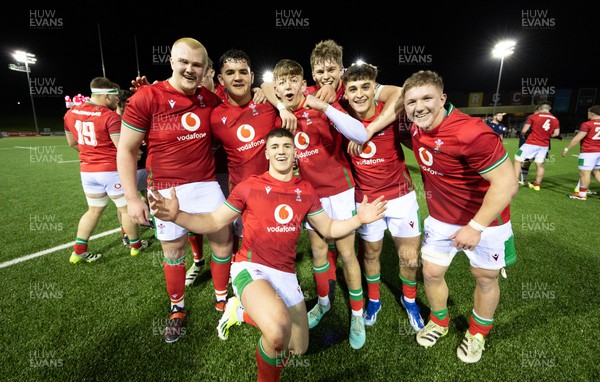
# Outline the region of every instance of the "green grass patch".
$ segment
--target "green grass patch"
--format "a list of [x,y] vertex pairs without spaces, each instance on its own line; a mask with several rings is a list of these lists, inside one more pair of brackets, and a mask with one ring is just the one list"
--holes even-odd
[[[595,358],[599,352],[597,317],[600,313],[600,288],[595,278],[600,273],[597,232],[600,197],[596,195],[583,202],[567,198],[578,181],[577,157],[561,158],[559,154],[568,141],[554,141],[540,192],[522,186],[510,207],[519,261],[508,269],[508,279],[501,279],[501,300],[481,362],[468,366],[456,358],[456,350],[466,329],[473,304],[474,280],[470,274],[466,257],[459,253],[447,274],[451,331],[434,347],[426,350],[417,344],[403,309],[398,303],[401,287],[398,277],[398,262],[391,239],[387,235],[382,256],[382,310],[374,327],[367,327],[367,344],[357,352],[348,345],[349,309],[346,286],[339,268],[335,306],[311,332],[308,354],[292,358],[281,379],[288,381],[413,381],[598,380],[600,371]],[[160,243],[153,238],[151,229],[142,229],[142,237],[152,244],[138,257],[131,257],[117,233],[90,241],[90,249],[104,254],[97,263],[72,265],[68,263],[71,247],[0,269],[0,286],[4,296],[0,301],[0,381],[138,381],[161,380],[216,381],[256,381],[254,350],[260,333],[249,325],[232,327],[228,341],[218,340],[215,328],[221,315],[213,309],[213,286],[207,266],[195,285],[186,289],[186,305],[189,311],[185,335],[175,344],[165,344],[161,334],[170,306],[164,280]],[[65,137],[0,138],[0,161],[2,166],[0,263],[74,241],[77,222],[87,207],[80,183],[77,153],[67,146]],[[297,272],[310,309],[317,302],[307,235],[301,234]],[[423,188],[412,152],[405,155],[415,181],[422,215],[427,217]],[[95,232],[99,233],[119,227],[115,207],[110,203]],[[420,280],[418,298],[424,317],[428,314],[427,300]],[[511,157],[516,150],[516,138],[504,141]],[[598,183],[592,182],[592,190],[599,191]]]

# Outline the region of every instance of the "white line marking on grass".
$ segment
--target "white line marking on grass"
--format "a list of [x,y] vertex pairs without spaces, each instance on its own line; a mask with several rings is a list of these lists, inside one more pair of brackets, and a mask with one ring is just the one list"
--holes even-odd
[[[11,260],[1,263],[0,264],[0,268],[3,268],[41,256],[63,249],[71,247],[75,244],[74,240],[73,242],[68,243],[38,252]],[[94,239],[109,235],[120,231],[120,228],[115,228],[115,229],[107,231],[91,236],[90,239]]]
[[[5,147],[1,149],[15,149],[13,148],[20,149],[25,149],[30,150],[39,146],[16,146],[12,147]],[[47,147],[69,147],[69,145],[44,145]]]

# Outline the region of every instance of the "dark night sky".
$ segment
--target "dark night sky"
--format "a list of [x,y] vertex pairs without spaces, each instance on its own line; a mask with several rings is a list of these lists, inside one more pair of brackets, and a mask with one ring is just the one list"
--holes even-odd
[[[592,55],[598,41],[597,16],[585,8],[564,6],[488,4],[462,9],[423,3],[412,5],[400,12],[391,12],[381,5],[376,11],[328,6],[262,10],[238,7],[216,9],[217,3],[212,2],[201,11],[185,7],[138,10],[125,6],[99,11],[96,6],[80,3],[74,8],[27,9],[5,12],[0,29],[0,78],[3,90],[0,101],[0,129],[7,113],[31,110],[25,73],[8,70],[8,63],[15,63],[11,53],[19,48],[36,54],[38,61],[32,68],[32,82],[46,94],[35,95],[36,110],[64,114],[64,95],[87,94],[90,78],[103,75],[103,61],[105,75],[125,88],[137,73],[135,40],[140,71],[151,79],[166,79],[171,73],[170,67],[164,63],[165,52],[178,37],[195,37],[205,45],[212,59],[217,61],[221,53],[230,48],[243,49],[251,56],[256,81],[281,58],[293,58],[304,66],[308,84],[312,84],[309,62],[310,51],[318,41],[332,38],[344,47],[344,62],[346,67],[359,58],[380,67],[380,83],[400,85],[413,72],[423,69],[436,70],[444,77],[448,93],[477,91],[494,93],[498,77],[499,60],[491,57],[492,46],[500,39],[511,38],[517,41],[516,53],[505,60],[500,91],[519,90],[525,78],[535,78],[557,88],[599,87],[598,66]],[[286,29],[283,24],[295,24]],[[401,60],[401,49],[406,56]],[[98,28],[102,43],[101,51]]]

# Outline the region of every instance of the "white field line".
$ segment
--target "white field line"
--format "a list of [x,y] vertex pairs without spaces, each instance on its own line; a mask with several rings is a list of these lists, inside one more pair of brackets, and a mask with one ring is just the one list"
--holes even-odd
[[[39,147],[37,146],[15,146],[11,147],[5,147],[0,149],[25,149],[29,150],[35,147]],[[46,146],[49,147],[69,147],[69,145],[49,145],[51,146]]]
[[[29,260],[60,250],[71,247],[76,243],[74,241],[69,243],[64,244],[35,253],[7,261],[0,264],[0,268],[4,268],[15,264]],[[115,229],[107,231],[91,236],[90,239],[94,239],[109,235],[118,232],[120,232],[121,228],[115,228]]]

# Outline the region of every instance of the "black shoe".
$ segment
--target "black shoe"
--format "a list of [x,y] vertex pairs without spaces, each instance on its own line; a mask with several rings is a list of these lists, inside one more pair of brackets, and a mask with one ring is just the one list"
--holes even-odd
[[122,237],[122,239],[123,245],[128,247],[130,246],[130,242],[128,237],[125,233]]
[[171,308],[169,319],[165,328],[164,333],[164,338],[167,343],[171,343],[175,342],[179,339],[181,335],[185,334],[185,327],[183,326],[185,319],[186,313],[185,308],[182,308],[176,305]]
[[333,304],[335,300],[335,296],[336,280],[330,279],[329,282],[329,291],[328,295],[330,303],[331,306]]
[[205,263],[206,263],[204,258],[199,259],[201,260],[195,261],[194,260],[194,265],[197,267],[201,268],[204,267]]

